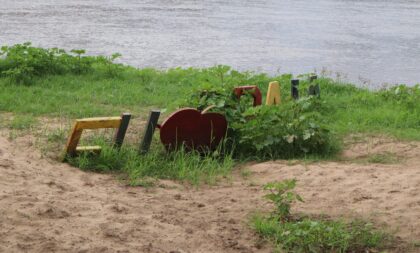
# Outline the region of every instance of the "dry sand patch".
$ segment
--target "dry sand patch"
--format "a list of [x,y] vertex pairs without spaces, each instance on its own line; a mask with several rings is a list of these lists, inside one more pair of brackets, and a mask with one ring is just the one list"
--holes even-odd
[[[161,181],[161,186],[149,189],[126,187],[113,176],[84,172],[65,164],[42,158],[39,152],[33,147],[34,139],[28,135],[12,141],[0,136],[0,252],[271,252],[269,245],[261,244],[257,237],[247,224],[249,215],[256,210],[267,210],[271,208],[262,198],[261,185],[269,181],[298,178],[297,190],[306,201],[296,206],[295,211],[317,214],[325,213],[334,217],[361,216],[397,229],[397,235],[407,242],[420,239],[420,145],[416,143],[375,142],[370,150],[389,151],[402,155],[405,159],[397,164],[369,164],[346,162],[319,162],[305,165],[301,163],[292,165],[286,161],[269,162],[247,166],[252,175],[245,179],[236,171],[231,182],[224,182],[217,186],[203,186],[197,189],[169,181]],[[355,147],[356,143],[349,150],[356,158],[358,151],[362,156],[367,152]]]

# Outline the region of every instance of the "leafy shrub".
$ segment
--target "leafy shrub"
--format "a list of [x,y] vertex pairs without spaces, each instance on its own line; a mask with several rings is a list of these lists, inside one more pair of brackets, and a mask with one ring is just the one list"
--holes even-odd
[[254,155],[263,158],[288,158],[298,156],[305,154],[329,154],[335,150],[333,137],[324,121],[321,113],[317,109],[320,105],[320,101],[313,97],[308,97],[295,102],[290,101],[277,106],[268,106],[252,107],[248,109],[242,114],[246,120],[242,123],[235,122],[231,123],[231,127],[238,133],[237,150],[242,154],[248,156]]
[[291,217],[290,210],[292,204],[296,201],[303,201],[300,196],[293,191],[296,184],[296,180],[287,180],[280,182],[275,182],[264,185],[264,189],[271,192],[264,196],[275,205],[275,209],[270,216],[265,217],[257,214],[253,219],[253,225],[257,232],[267,239],[271,239],[275,244],[278,250],[282,252],[308,252],[321,253],[352,252],[356,253],[369,252],[377,252],[377,249],[382,249],[387,246],[392,241],[390,237],[384,233],[374,229],[373,225],[359,220],[355,220],[348,223],[340,221],[305,218],[295,218]]
[[209,86],[193,93],[189,100],[189,105],[195,106],[198,110],[202,110],[211,105],[214,105],[213,111],[219,112],[225,115],[229,124],[228,137],[231,143],[231,146],[235,148],[235,154],[240,157],[251,157],[260,159],[275,158],[288,158],[310,154],[327,155],[333,153],[337,150],[336,142],[324,119],[323,113],[330,111],[325,107],[325,103],[318,98],[314,97],[305,97],[297,101],[286,99],[280,105],[252,107],[248,95],[248,100],[244,96],[239,100],[232,93],[233,86],[221,87],[213,86]]

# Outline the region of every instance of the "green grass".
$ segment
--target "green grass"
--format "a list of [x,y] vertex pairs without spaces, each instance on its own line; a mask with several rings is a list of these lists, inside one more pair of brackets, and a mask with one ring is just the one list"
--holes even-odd
[[359,220],[355,220],[347,222],[342,220],[332,220],[325,217],[312,218],[303,216],[292,215],[291,210],[292,205],[297,201],[303,202],[303,199],[294,190],[297,181],[293,179],[279,182],[272,182],[265,185],[263,189],[269,192],[264,197],[269,201],[273,203],[275,207],[273,211],[268,215],[258,214],[254,215],[251,220],[251,225],[262,238],[272,242],[278,252],[293,252],[334,253],[338,252],[343,253],[350,252],[354,253],[373,252],[391,247],[394,243],[394,238],[388,234],[374,228],[373,224]]
[[[230,90],[235,86],[257,84],[265,96],[269,81],[280,81],[282,101],[290,100],[290,81],[293,75],[287,74],[271,76],[263,73],[243,72],[236,71],[227,66],[217,66],[209,68],[176,68],[165,70],[158,70],[150,68],[140,69],[112,63],[113,57],[89,57],[81,59],[78,54],[54,54],[55,50],[33,49],[30,45],[16,46],[13,50],[6,49],[7,57],[0,58],[0,112],[11,112],[14,116],[0,124],[17,131],[40,125],[36,117],[47,116],[71,119],[83,117],[119,115],[123,112],[131,112],[135,118],[146,119],[150,108],[164,109],[160,120],[180,106],[191,106],[191,95],[204,87]],[[329,141],[331,136],[338,140],[351,133],[385,134],[395,136],[401,139],[420,140],[420,88],[409,88],[402,86],[393,89],[376,91],[360,88],[325,78],[320,78],[321,96],[323,102],[322,117],[328,123],[326,127],[334,132],[319,141]],[[196,184],[203,181],[211,182],[220,175],[226,175],[234,163],[231,155],[221,159],[182,151],[166,154],[158,143],[147,156],[138,157],[135,147],[127,146],[121,152],[106,147],[98,157],[90,156],[82,156],[73,163],[82,168],[100,171],[122,171],[127,174],[133,184],[144,184],[134,182],[144,177],[167,178],[190,181]],[[65,131],[46,133],[47,145],[39,144],[48,149],[56,149],[65,142]],[[301,97],[306,96],[308,83],[304,74],[299,89]],[[303,156],[307,159],[312,160],[326,159],[323,155],[316,153]],[[277,127],[263,128],[262,119],[254,124],[255,129],[264,129],[268,132]],[[378,162],[385,161],[385,157],[376,157],[371,160]],[[259,159],[248,153],[243,159]],[[324,152],[328,158],[335,152]],[[290,106],[291,102],[282,104],[283,108]],[[141,128],[130,123],[130,128]],[[248,134],[258,132],[251,129]],[[303,136],[306,128],[301,128]],[[288,128],[288,124],[284,124],[284,128]],[[259,138],[263,143],[265,138]],[[251,144],[256,142],[251,138]]]
[[[123,112],[127,111],[146,119],[148,110],[152,108],[166,109],[169,113],[174,110],[181,104],[185,104],[192,91],[208,84],[219,86],[230,85],[257,84],[264,93],[270,81],[277,80],[281,83],[281,89],[283,100],[290,96],[290,75],[272,76],[247,72],[240,73],[235,71],[224,73],[222,79],[217,67],[204,69],[171,69],[163,71],[151,69],[136,69],[129,67],[124,67],[116,78],[111,78],[99,71],[83,75],[74,75],[70,74],[50,76],[36,79],[33,84],[29,86],[12,84],[7,78],[0,78],[0,111],[11,112],[22,114],[31,114],[35,116],[59,116],[72,118],[81,117],[118,115]],[[327,78],[320,78],[319,82],[321,87],[321,96],[330,110],[327,114],[331,129],[341,136],[351,133],[364,133],[387,134],[403,139],[420,140],[420,102],[409,103],[397,96],[384,96],[384,91],[373,91],[356,87],[352,85],[339,83]],[[300,93],[304,95],[306,91],[307,83],[301,82]],[[420,95],[412,95],[412,99],[417,100]]]
[[222,155],[216,151],[212,153],[204,155],[196,152],[188,152],[182,149],[169,153],[156,144],[149,153],[139,156],[137,147],[130,146],[126,146],[119,150],[113,148],[103,140],[97,139],[94,143],[102,146],[102,152],[98,155],[84,153],[77,157],[68,159],[71,164],[85,170],[100,172],[113,172],[122,173],[127,180],[128,184],[135,186],[149,186],[151,182],[148,178],[170,179],[193,184],[198,185],[202,183],[211,184],[215,184],[220,177],[228,178],[235,163],[230,153]]
[[252,226],[263,238],[274,243],[275,247],[278,252],[311,252],[318,253],[355,252],[353,253],[376,252],[389,248],[392,244],[392,237],[386,233],[374,228],[372,224],[359,220],[348,222],[337,220],[326,220],[306,218],[284,222],[280,222],[274,218],[268,218],[261,215],[255,215],[252,220]]
[[[93,72],[82,74],[49,75],[35,79],[31,85],[15,84],[5,77],[0,77],[0,111],[13,113],[15,117],[7,127],[14,129],[26,129],[36,125],[38,116],[60,117],[69,119],[82,117],[119,115],[123,112],[131,112],[135,118],[147,119],[148,111],[152,108],[167,109],[161,119],[181,105],[187,105],[192,92],[204,86],[232,87],[236,85],[257,84],[265,95],[269,81],[278,80],[281,84],[282,101],[290,97],[290,75],[271,76],[248,72],[238,72],[222,66],[202,69],[191,68],[185,69],[178,68],[165,70],[145,69],[137,69],[129,67],[121,67],[118,75],[111,77],[98,65]],[[394,90],[382,91],[374,91],[358,88],[353,85],[339,83],[327,78],[320,78],[321,95],[326,111],[322,114],[338,141],[349,134],[359,133],[392,135],[400,139],[420,140],[420,103],[412,102]],[[208,175],[227,172],[217,166],[218,162],[177,153],[178,157],[167,157],[159,148],[143,159],[136,158],[135,151],[126,151],[128,155],[103,152],[100,157],[89,162],[86,156],[75,165],[85,168],[89,166],[98,171],[108,171],[112,166],[98,166],[102,164],[122,163],[119,169],[130,175],[132,183],[142,177],[151,177],[187,180],[196,184],[207,180],[199,179],[208,177],[208,182],[216,178]],[[49,145],[56,139],[63,139],[62,133],[58,133],[59,136],[48,136],[50,144],[44,147],[55,147],[58,145]],[[308,83],[303,80],[300,85],[300,93],[304,97]],[[414,101],[419,97],[418,92],[412,95]],[[140,128],[132,123],[129,128]],[[315,155],[314,160],[325,159]],[[128,164],[135,169],[128,170]],[[187,162],[181,162],[186,156]]]

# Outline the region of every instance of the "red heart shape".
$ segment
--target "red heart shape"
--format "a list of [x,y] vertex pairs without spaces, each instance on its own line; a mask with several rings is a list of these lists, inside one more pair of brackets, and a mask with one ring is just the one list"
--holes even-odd
[[217,147],[226,134],[227,128],[227,122],[225,117],[218,113],[202,113],[196,109],[188,108],[184,108],[172,113],[160,126],[160,137],[161,141],[165,146],[167,150],[184,145],[188,150],[195,149],[200,151],[211,150]]

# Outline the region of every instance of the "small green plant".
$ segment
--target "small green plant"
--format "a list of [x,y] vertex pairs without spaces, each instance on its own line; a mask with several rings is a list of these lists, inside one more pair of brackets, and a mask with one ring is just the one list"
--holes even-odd
[[276,208],[272,215],[282,221],[286,221],[290,219],[290,214],[291,204],[297,201],[303,202],[303,200],[300,195],[299,195],[293,191],[296,185],[296,179],[286,180],[279,182],[272,182],[264,185],[264,190],[268,190],[270,193],[266,194],[264,197],[269,200],[274,204]]

